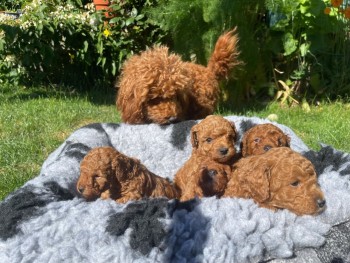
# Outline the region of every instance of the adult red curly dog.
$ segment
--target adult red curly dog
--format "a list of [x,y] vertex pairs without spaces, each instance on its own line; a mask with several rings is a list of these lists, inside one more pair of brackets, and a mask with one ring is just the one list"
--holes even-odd
[[124,63],[119,80],[116,85],[117,93],[116,105],[121,114],[122,121],[131,124],[139,124],[150,123],[167,124],[190,119],[201,119],[213,113],[217,104],[220,95],[219,82],[228,78],[232,69],[237,65],[242,63],[238,60],[238,36],[235,29],[223,34],[218,38],[213,52],[206,67],[195,63],[182,61],[181,57],[175,54],[169,52],[168,47],[162,46],[156,46],[131,57]]

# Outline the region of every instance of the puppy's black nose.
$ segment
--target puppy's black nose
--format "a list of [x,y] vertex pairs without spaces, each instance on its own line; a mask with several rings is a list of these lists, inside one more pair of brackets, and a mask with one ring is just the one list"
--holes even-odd
[[317,202],[317,204],[319,208],[323,208],[326,204],[326,200],[322,199],[318,199]]
[[84,187],[80,186],[79,188],[78,186],[78,191],[81,195],[84,191]]
[[228,153],[228,148],[220,148],[219,150],[220,154],[225,155]]
[[269,145],[265,145],[263,149],[264,149],[265,152],[269,151],[272,147]]
[[208,174],[210,178],[214,178],[217,174],[217,172],[218,171],[212,169],[208,170]]

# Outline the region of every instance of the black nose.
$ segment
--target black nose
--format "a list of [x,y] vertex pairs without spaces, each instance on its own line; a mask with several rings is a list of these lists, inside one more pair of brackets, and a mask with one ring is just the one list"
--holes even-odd
[[318,199],[317,202],[317,204],[319,208],[323,208],[326,204],[326,200],[322,199]]
[[219,151],[222,155],[226,155],[228,152],[228,148],[220,148]]
[[269,151],[272,147],[269,145],[265,145],[263,149],[264,149],[265,152]]
[[78,186],[78,192],[82,194],[84,191],[84,187],[80,186],[79,188]]
[[214,178],[217,174],[217,171],[212,169],[210,170],[208,170],[208,174],[210,178]]

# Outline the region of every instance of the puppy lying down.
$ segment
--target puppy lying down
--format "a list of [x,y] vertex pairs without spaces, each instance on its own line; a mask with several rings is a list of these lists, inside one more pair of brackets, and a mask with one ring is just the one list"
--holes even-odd
[[94,200],[100,197],[103,199],[111,198],[119,203],[125,203],[130,200],[139,200],[145,197],[166,197],[170,199],[178,198],[178,194],[174,186],[166,179],[158,176],[149,171],[145,166],[141,164],[139,160],[127,156],[119,152],[115,149],[111,147],[98,147],[93,149],[85,156],[80,165],[80,176],[77,185],[77,190],[82,196],[88,200]]
[[300,154],[287,147],[273,148],[263,154],[243,158],[233,165],[227,186],[222,197],[233,197],[252,198],[260,206],[275,210],[278,209],[287,209],[298,215],[306,215],[304,214],[315,215],[321,213],[326,207],[326,202],[323,194],[318,184],[315,169],[311,162]]
[[[175,176],[175,185],[165,179],[150,172],[139,160],[126,156],[111,147],[99,147],[92,150],[87,154],[81,163],[81,173],[77,185],[77,190],[88,200],[111,198],[122,204],[130,200],[139,200],[146,197],[166,197],[170,199],[176,198],[185,201],[197,197],[205,197],[209,196],[251,198],[260,206],[274,210],[279,209],[287,209],[298,215],[315,215],[321,213],[326,207],[325,198],[317,182],[316,172],[311,162],[301,155],[287,147],[269,148],[267,152],[242,158],[233,164],[222,163],[204,152],[199,155],[200,147],[209,151],[212,145],[214,152],[219,151],[225,145],[232,150],[235,136],[235,128],[226,120],[222,120],[217,116],[211,116],[204,122],[195,125],[191,131],[192,141],[194,149],[191,157]],[[211,135],[209,144],[207,139],[209,135],[203,135],[209,129],[202,129],[203,124],[209,121],[216,124],[220,123],[230,131],[224,133],[227,138],[220,142],[221,135],[217,137]],[[181,173],[181,189],[178,180]],[[190,164],[188,169],[183,169]]]

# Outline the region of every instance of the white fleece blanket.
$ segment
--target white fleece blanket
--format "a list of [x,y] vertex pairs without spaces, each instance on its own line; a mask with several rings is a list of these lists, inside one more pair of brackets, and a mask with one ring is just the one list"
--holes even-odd
[[[182,203],[174,200],[154,199],[131,202],[122,205],[110,200],[99,200],[88,203],[77,194],[75,187],[79,174],[80,161],[90,149],[100,146],[112,146],[127,155],[138,158],[154,173],[172,180],[174,175],[191,154],[190,129],[197,121],[188,121],[167,126],[151,125],[105,124],[97,123],[80,128],[71,134],[64,143],[53,152],[43,164],[40,174],[12,193],[0,205],[0,262],[102,262],[240,262],[350,262],[350,156],[325,145],[317,152],[310,150],[290,128],[277,124],[283,131],[291,137],[291,148],[301,153],[313,162],[319,175],[319,182],[326,196],[327,210],[319,216],[298,216],[286,210],[275,212],[259,207],[251,200],[232,198],[218,199],[214,197]],[[263,119],[231,116],[226,116],[229,120],[234,121],[240,135],[236,145],[238,149],[242,133],[255,124],[269,122]]]

